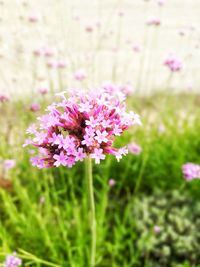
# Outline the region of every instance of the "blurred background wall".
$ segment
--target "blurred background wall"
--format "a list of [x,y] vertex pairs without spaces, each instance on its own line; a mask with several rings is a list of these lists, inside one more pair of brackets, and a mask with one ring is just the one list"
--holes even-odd
[[[67,87],[97,86],[106,81],[113,81],[117,83],[127,83],[131,85],[134,91],[148,94],[154,90],[166,89],[172,92],[183,91],[191,92],[200,90],[199,68],[200,64],[200,0],[151,0],[147,1],[141,0],[76,0],[72,1],[66,0],[0,0],[0,93],[25,95],[45,85],[55,91],[63,90]],[[180,58],[183,64],[182,72],[171,74],[167,68],[163,66],[163,61],[171,52]],[[77,73],[85,76],[84,81],[75,78]]]

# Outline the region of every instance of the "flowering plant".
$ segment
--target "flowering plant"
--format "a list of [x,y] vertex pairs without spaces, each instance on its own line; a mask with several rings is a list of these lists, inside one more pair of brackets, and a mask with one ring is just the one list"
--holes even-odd
[[183,66],[183,64],[180,58],[179,59],[176,55],[170,54],[170,56],[169,54],[165,60],[164,60],[163,64],[167,67],[168,67],[171,72],[178,72],[182,70]]
[[83,161],[83,159],[90,155],[94,159],[96,164],[100,164],[100,160],[104,160],[107,154],[111,154],[115,156],[118,161],[129,151],[124,147],[118,149],[113,147],[113,143],[116,136],[119,136],[133,124],[141,124],[139,117],[135,112],[126,112],[126,106],[124,102],[124,96],[122,102],[120,96],[113,96],[108,94],[105,89],[101,89],[99,93],[87,94],[77,93],[66,100],[64,93],[61,94],[61,102],[50,105],[47,109],[49,113],[38,118],[39,122],[39,127],[32,125],[27,129],[27,133],[33,135],[33,138],[26,141],[25,145],[31,144],[34,146],[39,148],[40,156],[33,157],[31,160],[33,165],[39,168],[64,166],[71,167],[78,161]]
[[16,253],[15,252],[12,254],[7,255],[5,262],[3,264],[4,267],[17,267],[22,265],[22,260],[16,256]]
[[182,170],[184,177],[186,181],[192,181],[194,179],[200,178],[200,165],[192,163],[188,162],[190,163],[187,163],[182,166]]
[[33,165],[39,168],[64,166],[71,167],[78,161],[83,161],[85,158],[86,166],[86,172],[88,184],[88,193],[90,201],[91,217],[90,216],[91,236],[91,253],[90,266],[95,267],[96,239],[96,226],[95,207],[92,172],[92,163],[91,159],[94,159],[96,164],[99,164],[101,160],[104,160],[107,154],[114,155],[119,162],[122,156],[128,153],[128,149],[125,147],[117,148],[113,147],[113,143],[116,136],[119,136],[133,124],[141,124],[139,116],[133,112],[126,112],[125,95],[120,92],[113,94],[109,93],[107,87],[103,87],[92,93],[88,94],[80,92],[74,92],[73,96],[66,99],[65,92],[59,94],[62,98],[60,103],[54,103],[47,108],[48,114],[38,118],[39,122],[39,128],[34,125],[28,128],[27,133],[33,135],[32,139],[30,138],[26,141],[25,146],[29,144],[39,148],[40,156],[33,157],[31,160]]

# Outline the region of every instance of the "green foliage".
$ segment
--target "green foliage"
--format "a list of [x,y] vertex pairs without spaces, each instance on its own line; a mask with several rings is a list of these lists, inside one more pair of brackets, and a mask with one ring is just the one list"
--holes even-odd
[[[158,95],[147,99],[129,99],[129,108],[135,107],[137,112],[141,114],[143,124],[141,128],[134,129],[120,139],[116,140],[116,146],[123,145],[133,141],[138,143],[144,151],[139,155],[130,154],[118,163],[110,156],[100,165],[94,166],[94,183],[98,226],[97,267],[133,267],[154,267],[158,266],[187,267],[198,267],[200,256],[198,247],[199,241],[200,184],[199,180],[188,183],[184,181],[181,171],[181,166],[186,162],[200,163],[200,123],[199,119],[200,111],[198,98],[179,96],[170,97]],[[16,159],[17,166],[8,173],[2,173],[0,177],[8,179],[12,182],[12,190],[0,188],[0,259],[2,263],[6,254],[16,250],[28,266],[83,267],[88,266],[90,236],[89,231],[87,186],[84,175],[84,164],[77,164],[73,169],[61,168],[45,170],[38,170],[30,165],[29,158],[32,152],[30,148],[21,148],[25,138],[25,130],[31,122],[36,120],[36,114],[32,114],[29,110],[30,100],[6,103],[0,107],[1,111],[0,121],[3,126],[0,130],[0,154],[2,159]],[[153,231],[154,225],[158,225],[162,228],[160,234],[155,235]],[[111,177],[116,180],[115,186],[109,188],[108,181]],[[40,103],[44,107],[52,100],[48,99]]]
[[[185,266],[187,261],[195,265],[199,263],[200,253],[198,249],[200,240],[200,235],[199,231],[200,223],[200,219],[199,215],[200,211],[200,207],[199,202],[194,203],[186,193],[178,191],[174,191],[166,194],[158,193],[152,196],[146,196],[142,195],[141,197],[134,200],[134,205],[132,214],[136,221],[136,226],[134,230],[137,232],[138,238],[135,245],[139,252],[141,260],[145,261],[152,264],[152,266],[176,266],[181,263]],[[154,232],[154,227],[159,225],[160,229],[159,233]]]

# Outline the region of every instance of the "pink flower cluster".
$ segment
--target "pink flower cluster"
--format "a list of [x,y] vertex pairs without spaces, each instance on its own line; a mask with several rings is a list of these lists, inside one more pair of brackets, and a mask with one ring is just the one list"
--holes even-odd
[[157,235],[161,232],[161,227],[157,225],[156,224],[153,228],[153,232]]
[[107,81],[102,84],[102,88],[108,93],[114,95],[116,95],[120,100],[124,101],[126,97],[127,96],[133,93],[134,90],[132,86],[128,83],[124,85],[118,85],[114,84],[110,81]]
[[192,163],[187,163],[182,166],[182,170],[184,177],[187,181],[190,181],[194,179],[200,178],[200,165],[199,165]]
[[38,88],[38,92],[42,95],[46,95],[49,91],[49,88],[46,86],[42,86]]
[[171,55],[168,56],[164,61],[164,65],[168,67],[169,68],[171,72],[178,72],[182,70],[183,66],[183,64],[181,60],[176,56],[171,54]]
[[40,110],[40,105],[37,103],[32,103],[30,107],[30,109],[32,112],[36,112]]
[[5,170],[9,170],[15,167],[16,163],[17,162],[13,159],[6,159],[8,160],[4,160],[3,165],[3,166]]
[[74,79],[78,81],[82,81],[86,79],[87,76],[85,70],[81,69],[77,71],[74,73]]
[[133,154],[138,155],[142,152],[142,149],[138,144],[134,143],[130,143],[128,146],[128,151]]
[[4,267],[17,267],[22,265],[22,260],[20,258],[16,257],[16,253],[14,253],[12,254],[7,256],[5,262],[3,264]]
[[141,124],[139,117],[140,116],[133,112],[126,112],[126,104],[116,96],[109,94],[102,88],[96,90],[97,93],[83,94],[85,93],[76,93],[67,99],[65,97],[65,92],[61,93],[62,101],[59,103],[54,103],[46,109],[50,112],[48,114],[38,118],[39,122],[39,128],[34,125],[28,128],[27,132],[35,137],[29,138],[24,145],[25,146],[30,144],[38,148],[41,155],[31,159],[33,165],[39,168],[59,166],[61,165],[71,167],[78,161],[81,161],[88,156],[94,159],[96,164],[100,164],[100,160],[104,160],[107,154],[111,154],[115,156],[119,162],[122,156],[128,153],[128,149],[124,147],[118,149],[113,147],[113,143],[116,136],[119,136],[132,125],[137,124]]
[[146,25],[151,26],[160,26],[161,24],[161,23],[160,19],[156,18],[152,18],[148,20],[147,19]]
[[54,48],[48,47],[40,47],[35,49],[34,48],[33,53],[35,56],[38,56],[51,57],[55,55],[56,54],[56,50]]
[[157,2],[159,6],[163,6],[165,4],[165,0],[158,0],[158,2]]
[[67,68],[68,65],[66,61],[62,59],[60,60],[55,60],[51,59],[53,60],[49,60],[46,64],[48,68],[53,69],[63,69]]
[[62,69],[67,68],[68,64],[66,60],[64,59],[53,59],[53,57],[55,57],[57,53],[56,49],[51,47],[39,47],[33,50],[33,54],[37,57],[43,57],[47,59],[46,64],[48,68],[55,69]]
[[10,100],[9,96],[8,96],[4,94],[0,94],[0,103],[8,102]]

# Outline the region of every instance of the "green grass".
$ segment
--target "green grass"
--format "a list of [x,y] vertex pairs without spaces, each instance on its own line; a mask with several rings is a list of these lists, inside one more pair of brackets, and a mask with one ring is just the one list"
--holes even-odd
[[[133,141],[137,142],[143,149],[142,153],[138,156],[130,154],[117,163],[114,158],[109,157],[100,165],[94,166],[94,182],[97,217],[97,267],[131,267],[182,266],[186,267],[197,266],[200,262],[199,258],[190,255],[199,255],[199,250],[196,244],[199,240],[195,233],[199,232],[199,218],[200,180],[189,183],[184,181],[181,171],[181,166],[186,162],[200,163],[200,119],[199,96],[172,96],[156,95],[149,98],[130,98],[128,102],[129,107],[140,114],[143,122],[143,127],[133,129],[116,141],[116,145],[123,145]],[[90,229],[89,224],[89,207],[86,182],[84,174],[84,164],[78,164],[71,169],[63,168],[58,168],[46,170],[39,170],[31,166],[29,159],[31,153],[30,148],[21,148],[25,138],[25,129],[39,116],[28,111],[31,99],[1,104],[0,154],[2,159],[14,158],[17,162],[16,167],[6,174],[6,178],[11,180],[13,185],[11,191],[0,187],[0,259],[2,263],[7,254],[16,250],[26,266],[84,267],[89,266]],[[180,232],[176,230],[177,220],[186,221],[187,231]],[[152,230],[155,224],[161,224],[163,236],[155,236]],[[165,231],[170,231],[170,226],[177,235],[174,239],[165,235]],[[111,178],[116,179],[116,185],[110,188],[107,181]],[[50,99],[40,100],[42,107],[46,106]],[[177,217],[171,221],[169,217],[175,213]],[[160,125],[164,125],[165,131],[159,131]],[[184,244],[189,242],[191,245],[188,249]],[[165,204],[159,206],[160,201]]]

